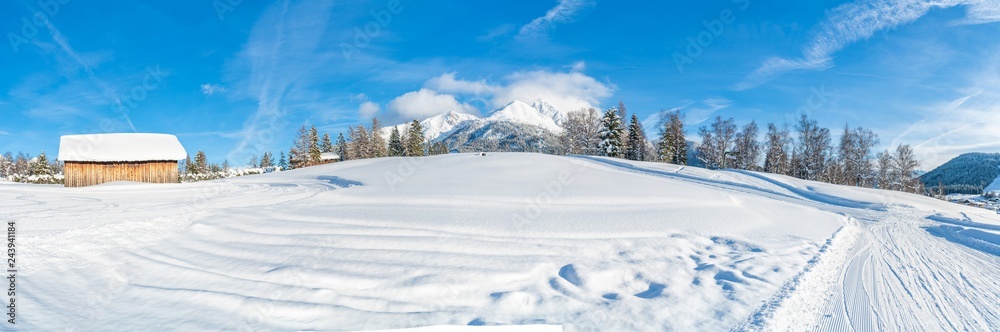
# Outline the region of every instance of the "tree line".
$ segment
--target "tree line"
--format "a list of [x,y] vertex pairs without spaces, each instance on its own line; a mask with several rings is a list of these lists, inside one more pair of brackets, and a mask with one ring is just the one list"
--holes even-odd
[[9,151],[0,156],[0,179],[6,179],[13,182],[18,182],[48,184],[55,184],[62,183],[63,179],[62,175],[62,165],[57,160],[49,161],[44,151],[41,151],[39,155],[35,157],[19,151],[16,156]]
[[[711,169],[736,169],[765,172],[791,176],[801,179],[860,187],[877,188],[924,194],[923,184],[914,173],[920,165],[910,145],[899,144],[892,150],[877,151],[880,140],[875,133],[865,128],[845,126],[839,140],[835,145],[830,130],[819,126],[817,121],[803,114],[791,130],[785,125],[768,124],[762,140],[759,126],[753,121],[739,127],[733,118],[716,117],[712,123],[698,128],[701,144],[690,144],[685,137],[683,115],[679,110],[663,111],[658,126],[658,137],[649,143],[636,114],[631,114],[628,126],[622,125],[627,113],[624,103],[620,102],[618,106],[609,108],[602,115],[592,108],[570,113],[562,124],[563,132],[560,139],[566,154],[596,155],[643,161],[657,161],[683,165],[693,164]],[[691,154],[696,160],[688,160]]]

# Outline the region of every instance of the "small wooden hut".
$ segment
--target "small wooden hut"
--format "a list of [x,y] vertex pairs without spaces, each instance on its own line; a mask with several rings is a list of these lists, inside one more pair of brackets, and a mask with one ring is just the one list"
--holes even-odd
[[178,161],[187,157],[186,151],[174,135],[139,133],[116,133],[114,134],[68,135],[61,137],[58,159],[64,163],[64,186],[69,187],[81,187],[116,181],[129,181],[155,183],[178,183]]

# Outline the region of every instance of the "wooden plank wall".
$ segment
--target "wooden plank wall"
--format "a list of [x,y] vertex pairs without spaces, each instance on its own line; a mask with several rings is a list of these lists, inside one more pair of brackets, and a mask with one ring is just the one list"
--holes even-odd
[[174,161],[148,161],[146,162],[130,162],[126,163],[118,162],[65,162],[64,167],[65,178],[63,183],[67,187],[81,187],[116,181],[129,181],[155,183],[178,183],[178,163]]

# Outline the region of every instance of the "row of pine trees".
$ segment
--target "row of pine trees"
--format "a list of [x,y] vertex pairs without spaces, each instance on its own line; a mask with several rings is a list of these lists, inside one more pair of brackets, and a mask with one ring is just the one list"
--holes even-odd
[[[920,165],[911,147],[905,144],[897,145],[894,150],[876,151],[880,141],[875,133],[868,129],[845,127],[838,144],[834,144],[830,130],[819,126],[817,122],[803,114],[793,128],[795,137],[788,127],[768,124],[764,139],[760,141],[760,129],[754,120],[740,128],[732,118],[724,119],[718,115],[711,124],[698,128],[701,143],[694,147],[692,164],[712,169],[735,169],[759,171],[836,184],[920,193],[924,192],[923,184],[914,173]],[[649,144],[637,115],[632,114],[628,126],[622,125],[627,113],[623,102],[599,115],[595,108],[570,113],[562,124],[563,133],[560,139],[566,154],[597,155],[643,161],[657,161],[683,165],[689,164],[689,143],[685,138],[683,115],[679,110],[661,112],[658,128],[659,136]]]
[[57,161],[50,161],[43,150],[38,156],[34,157],[19,151],[15,157],[10,151],[0,156],[0,179],[7,179],[14,182],[21,182],[51,184],[62,183],[62,165]]

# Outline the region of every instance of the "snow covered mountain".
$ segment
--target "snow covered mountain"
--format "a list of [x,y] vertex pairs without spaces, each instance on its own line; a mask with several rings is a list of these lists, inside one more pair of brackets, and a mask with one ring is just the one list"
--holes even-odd
[[[481,118],[474,115],[451,111],[420,121],[426,138],[430,141],[444,141],[452,151],[475,151],[480,150],[534,152],[549,152],[558,147],[558,136],[563,131],[560,125],[565,119],[565,114],[546,102],[539,100],[531,104],[519,101],[513,101],[491,112],[487,117]],[[405,132],[409,123],[404,123],[395,126],[401,133]],[[388,138],[393,127],[382,128],[383,137]]]
[[[476,115],[469,114],[452,111],[444,113],[419,121],[424,130],[424,134],[427,140],[432,141],[436,141],[439,137],[452,131],[457,127],[466,126],[469,121],[473,121],[479,119]],[[383,137],[387,139],[391,133],[392,128],[397,128],[401,134],[405,133],[410,123],[408,122],[394,126],[382,128]]]
[[980,194],[1000,177],[1000,153],[965,153],[954,158],[920,177],[926,188],[935,193],[939,185],[943,185],[945,193]]
[[499,121],[505,121],[538,126],[557,134],[562,132],[562,128],[559,125],[564,117],[561,113],[549,104],[539,101],[531,105],[520,101],[515,100],[496,110],[489,116],[488,120]]

